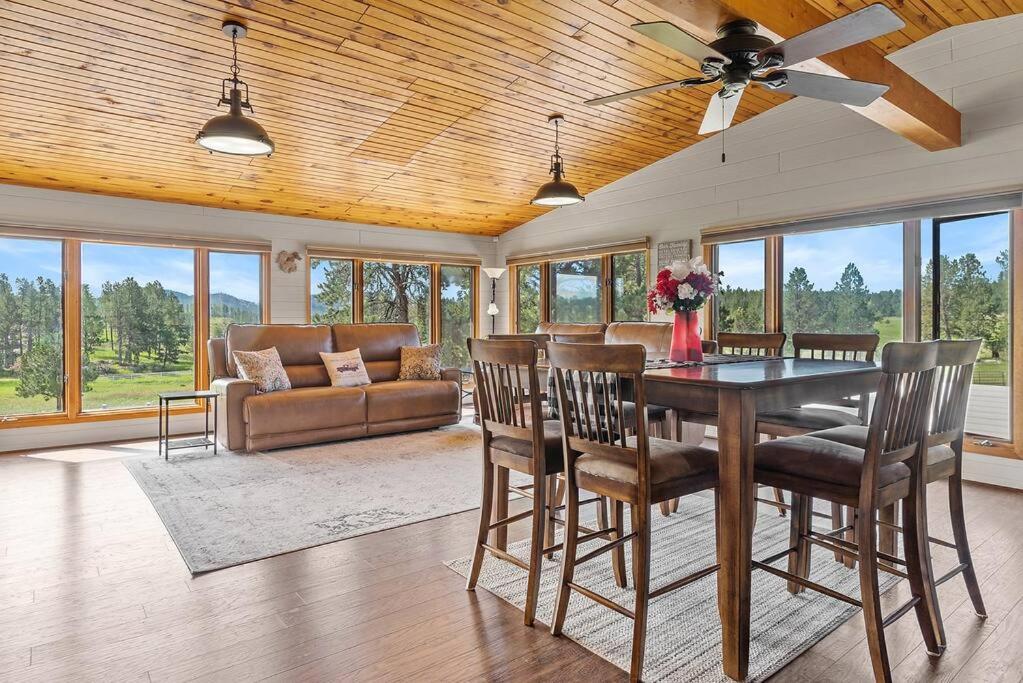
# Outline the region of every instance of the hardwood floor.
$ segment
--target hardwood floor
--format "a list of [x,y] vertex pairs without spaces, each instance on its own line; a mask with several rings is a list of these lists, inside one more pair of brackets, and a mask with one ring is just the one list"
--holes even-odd
[[[524,628],[520,612],[483,590],[467,594],[463,579],[443,566],[443,561],[469,553],[477,519],[472,511],[331,544],[191,578],[150,503],[118,460],[122,456],[155,451],[154,443],[0,457],[0,680],[214,681],[281,680],[535,680],[586,681],[623,679],[625,674],[567,639],[551,637],[545,627]],[[984,622],[974,615],[962,581],[955,578],[938,589],[950,645],[942,659],[927,658],[915,619],[902,619],[886,631],[896,681],[1022,681],[1023,674],[1023,492],[972,484],[967,489],[968,525],[989,616]],[[862,618],[856,616],[776,675],[773,681],[870,680]],[[930,491],[932,535],[950,538],[943,487],[934,484]],[[889,609],[906,598],[905,582],[884,598]],[[939,572],[953,564],[952,551],[935,550]],[[510,530],[513,538],[523,537],[526,524],[519,523]]]

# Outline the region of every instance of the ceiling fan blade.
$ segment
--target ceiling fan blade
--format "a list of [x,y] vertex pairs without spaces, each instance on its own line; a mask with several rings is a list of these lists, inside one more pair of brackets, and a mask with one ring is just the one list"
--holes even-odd
[[730,63],[730,59],[692,35],[679,28],[670,22],[662,21],[639,23],[632,25],[633,29],[651,39],[691,58],[701,63],[708,58],[721,61],[725,63]]
[[710,100],[699,130],[699,134],[704,135],[720,131],[729,127],[736,111],[743,92],[739,91],[727,97],[722,96],[722,91],[718,91]]
[[586,105],[595,106],[630,98],[663,91],[684,87],[686,86],[685,81],[679,80],[629,91],[585,101]]
[[781,66],[789,66],[869,40],[904,27],[904,22],[893,11],[883,4],[874,4],[817,27],[765,49],[759,53],[760,60],[769,55],[780,55],[783,59]]
[[790,94],[808,97],[856,106],[866,106],[884,94],[890,87],[886,85],[866,82],[812,73],[791,70],[787,71],[773,72],[769,78],[777,74],[784,74],[787,80],[786,84],[772,89]]

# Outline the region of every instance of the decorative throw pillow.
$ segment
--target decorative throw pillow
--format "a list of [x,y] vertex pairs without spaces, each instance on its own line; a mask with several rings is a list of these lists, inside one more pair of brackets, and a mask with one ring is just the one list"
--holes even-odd
[[440,344],[435,344],[418,347],[404,346],[400,348],[400,354],[401,360],[398,380],[441,380]]
[[291,389],[291,384],[275,346],[267,349],[258,351],[233,351],[232,354],[240,375],[242,379],[253,381],[257,384],[257,393],[267,393]]
[[332,353],[319,352],[324,363],[331,380],[332,387],[353,387],[367,385],[371,383],[359,349],[354,349],[349,351]]

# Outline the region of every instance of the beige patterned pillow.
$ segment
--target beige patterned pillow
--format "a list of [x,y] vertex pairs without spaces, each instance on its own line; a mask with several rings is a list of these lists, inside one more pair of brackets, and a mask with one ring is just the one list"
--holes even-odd
[[441,380],[440,344],[434,344],[418,347],[404,346],[400,348],[401,359],[400,370],[398,380]]
[[275,346],[268,349],[257,351],[233,351],[232,354],[240,375],[242,379],[253,381],[257,384],[257,393],[267,393],[291,389],[291,384]]
[[359,349],[354,349],[349,351],[332,353],[319,352],[324,363],[331,380],[332,387],[353,387],[367,385],[371,383]]

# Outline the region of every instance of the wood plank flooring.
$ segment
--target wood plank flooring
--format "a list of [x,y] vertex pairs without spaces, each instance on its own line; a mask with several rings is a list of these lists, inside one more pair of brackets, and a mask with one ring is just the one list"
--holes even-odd
[[[444,567],[443,561],[468,553],[476,522],[473,511],[297,552],[192,578],[152,507],[118,459],[143,452],[155,452],[155,444],[147,443],[0,457],[0,681],[102,680],[106,681],[517,680],[601,681],[624,679],[624,673],[564,638],[552,638],[544,627],[524,628],[518,611],[483,590],[467,594],[463,579]],[[968,524],[990,617],[980,621],[973,613],[961,580],[952,580],[939,589],[950,647],[942,658],[932,661],[925,653],[914,618],[905,618],[886,631],[896,681],[1023,681],[1023,492],[971,484],[967,491]],[[870,680],[861,618],[856,616],[775,676],[773,681]],[[934,484],[930,498],[933,535],[950,538],[943,488]],[[940,571],[953,563],[952,553],[939,548],[936,559]],[[905,599],[904,584],[886,597],[889,608]]]

